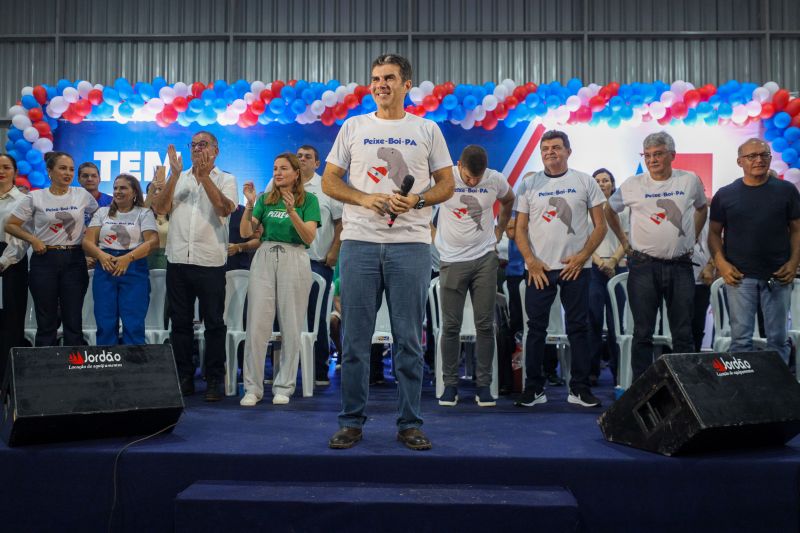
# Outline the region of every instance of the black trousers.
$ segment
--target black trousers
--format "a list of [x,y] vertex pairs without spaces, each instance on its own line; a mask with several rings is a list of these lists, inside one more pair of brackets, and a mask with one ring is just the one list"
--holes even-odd
[[195,299],[199,300],[199,308],[205,327],[205,372],[208,381],[223,381],[226,355],[225,341],[227,330],[223,320],[226,286],[225,267],[208,267],[175,263],[168,263],[166,280],[170,317],[172,323],[171,342],[178,372],[181,379],[190,379],[196,370],[192,359],[194,330],[193,320]]
[[36,346],[55,346],[57,342],[57,332],[59,325],[63,323],[63,337],[65,346],[85,345],[82,329],[82,315],[84,298],[88,287],[88,274],[84,251],[79,247],[65,250],[48,250],[43,254],[34,254],[30,261],[29,282],[37,320]]
[[[10,348],[24,346],[24,329],[28,296],[28,259],[26,255],[20,262],[7,268],[0,277],[2,281],[2,309],[0,309],[0,384],[2,383],[7,364]],[[0,254],[5,248],[7,243],[0,243]]]

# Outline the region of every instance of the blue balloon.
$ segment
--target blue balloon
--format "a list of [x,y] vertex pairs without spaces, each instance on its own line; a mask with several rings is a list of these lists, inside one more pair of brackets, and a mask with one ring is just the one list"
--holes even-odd
[[6,152],[7,152],[14,149],[15,145],[14,141],[10,140],[8,140],[5,145],[5,148]]
[[111,87],[104,87],[103,92],[102,90],[103,96],[103,101],[111,105],[116,105],[120,103],[120,96],[118,91]]
[[463,120],[466,116],[466,110],[460,105],[458,105],[450,111],[450,115],[451,119],[459,121]]
[[463,102],[465,97],[470,94],[470,89],[468,85],[462,84],[458,84],[454,90],[454,94],[459,101],[459,102]]
[[278,114],[282,114],[285,108],[285,101],[280,98],[273,98],[269,104],[269,108],[273,113]]
[[58,95],[56,87],[47,85],[44,85],[45,88],[47,93],[47,101],[51,100]]
[[237,99],[237,94],[234,88],[229,88],[224,91],[223,95],[222,95],[225,101],[229,104],[233,102],[233,101]]
[[17,167],[18,173],[22,175],[26,175],[26,176],[30,173],[32,169],[32,166],[27,160],[23,160],[18,162]]
[[229,87],[226,81],[221,79],[217,80],[213,83],[213,89],[219,96],[223,96],[228,88]]
[[67,87],[72,87],[72,84],[70,80],[66,79],[60,79],[57,83],[57,91],[59,95],[63,94],[64,89],[69,88]]
[[361,104],[364,109],[364,111],[368,113],[376,110],[377,106],[375,103],[374,99],[370,93],[364,96]]
[[281,90],[281,97],[285,100],[290,101],[294,100],[296,96],[296,92],[294,88],[286,84]]
[[201,95],[201,99],[206,102],[213,102],[214,99],[216,99],[216,94],[213,89],[206,89],[202,91]]
[[473,110],[478,105],[478,101],[476,97],[474,95],[470,94],[471,95],[466,96],[463,101],[463,107],[467,110]]
[[478,86],[476,86],[472,88],[471,92],[472,96],[474,96],[478,102],[482,102],[483,98],[488,94],[484,87]]
[[185,112],[178,113],[178,117],[176,121],[177,123],[184,127],[188,127],[191,123],[191,122],[186,115]]
[[699,102],[696,108],[697,115],[702,118],[708,116],[713,110],[712,105],[707,102]]
[[617,111],[621,109],[625,105],[625,101],[622,97],[618,96],[613,96],[609,101],[609,105],[613,111]]
[[766,129],[764,134],[764,138],[767,142],[771,142],[775,140],[777,138],[781,136],[781,130],[780,130],[776,128],[768,128],[770,129]]
[[28,174],[28,180],[32,187],[42,188],[47,182],[47,178],[45,173],[40,171],[36,170]]
[[308,105],[312,104],[316,98],[313,90],[309,88],[305,88],[300,92],[302,100]]
[[778,152],[782,152],[789,148],[789,144],[784,137],[776,137],[772,142],[772,147],[774,151]]
[[719,105],[717,110],[719,117],[724,118],[730,118],[733,112],[732,107],[729,103],[724,102]]
[[[30,149],[25,156],[25,160],[31,164],[36,164],[43,161],[43,157],[42,153],[34,149]],[[20,163],[18,160],[18,164]]]
[[126,100],[133,95],[133,89],[130,83],[127,79],[123,78],[118,78],[114,83],[114,87],[118,92],[121,99]]
[[683,123],[686,125],[692,126],[696,124],[698,119],[698,114],[696,109],[689,109],[686,116],[683,120]]
[[458,104],[458,99],[452,94],[447,94],[442,100],[442,107],[446,110],[451,110],[455,108]]
[[37,108],[41,108],[41,106],[33,95],[24,95],[21,99],[22,106],[27,109]]
[[114,107],[106,102],[102,102],[93,109],[93,113],[100,119],[107,119],[113,117]]
[[534,109],[535,114],[538,116],[543,116],[547,114],[548,108],[543,101],[540,101],[540,102]]
[[562,101],[560,97],[554,94],[552,95],[547,97],[546,102],[547,107],[550,109],[555,109],[559,107],[562,103]]
[[527,107],[532,109],[539,105],[540,100],[539,96],[535,93],[531,93],[526,96],[525,100],[525,104]]
[[234,88],[237,94],[237,97],[240,98],[244,96],[244,94],[250,91],[250,83],[242,79],[238,79],[234,84]]
[[781,155],[784,162],[790,165],[794,163],[798,160],[798,152],[793,148],[788,148],[783,151]]
[[645,102],[645,97],[640,94],[632,94],[630,98],[630,105],[635,108],[638,108],[643,106]]
[[791,122],[792,117],[788,113],[781,111],[783,112],[777,113],[774,117],[774,123],[776,127],[781,128],[786,128]]
[[721,97],[719,95],[715,94],[708,99],[708,103],[712,105],[713,106],[718,106],[722,101]]
[[7,135],[8,139],[14,141],[19,140],[17,139],[23,138],[23,134],[22,131],[14,127],[12,127],[8,130]]
[[134,111],[134,109],[130,102],[127,101],[120,104],[118,108],[118,113],[121,117],[128,118],[132,118]]
[[269,117],[268,113],[262,113],[262,114],[258,116],[258,123],[264,125],[268,124],[269,123],[271,119]]
[[134,89],[142,98],[145,102],[150,100],[155,96],[155,92],[153,87],[151,84],[143,82],[139,82],[135,85]]
[[310,85],[308,81],[301,79],[296,81],[295,85],[295,89],[299,94],[303,95],[301,94],[307,89],[309,89]]
[[290,107],[293,113],[297,115],[302,113],[306,111],[307,106],[306,102],[302,98],[297,98],[291,102]]
[[212,123],[216,121],[217,116],[217,112],[215,110],[213,106],[205,106],[202,112],[202,116],[203,116]]
[[14,160],[18,162],[22,160],[22,155],[16,150],[12,150],[14,149],[8,151],[7,155],[11,156]]
[[192,100],[191,100],[189,104],[189,109],[193,111],[195,113],[200,113],[202,110],[204,106],[203,101],[204,100],[196,98]]
[[339,80],[333,79],[329,81],[328,81],[325,87],[329,90],[335,91],[341,84]]
[[221,113],[225,111],[227,108],[227,103],[224,99],[220,98],[216,98],[213,102],[213,108],[217,113]]
[[125,101],[130,104],[134,109],[138,109],[144,106],[145,102],[142,96],[138,94],[135,94]]
[[633,108],[629,106],[624,106],[619,110],[618,114],[619,118],[625,121],[631,120],[633,116],[634,112],[633,113]]
[[25,153],[31,149],[31,145],[28,141],[23,138],[17,139],[14,144],[15,148],[14,149],[21,153]]
[[158,76],[152,79],[152,86],[156,95],[158,95],[160,89],[168,85],[166,79],[160,76]]
[[482,87],[485,91],[484,96],[487,94],[492,94],[496,88],[496,84],[490,81],[485,83],[484,83]]
[[583,82],[578,78],[571,78],[567,83],[567,87],[571,95],[577,94],[578,90],[583,87]]
[[642,95],[644,99],[645,103],[649,103],[656,99],[657,89],[653,84],[645,84],[642,88]]
[[[196,120],[200,114],[202,110],[202,105],[200,105],[198,109],[194,109],[191,105],[184,113],[187,119],[192,122]],[[193,100],[194,102],[199,100]]]
[[793,143],[799,139],[800,139],[800,128],[794,127],[790,127],[785,130],[783,136],[789,143]]
[[791,149],[792,148],[800,154],[800,140],[796,141],[791,145]]

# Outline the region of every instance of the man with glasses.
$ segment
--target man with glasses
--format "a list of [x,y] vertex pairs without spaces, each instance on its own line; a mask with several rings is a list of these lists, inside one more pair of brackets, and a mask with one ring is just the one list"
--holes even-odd
[[[643,156],[648,172],[628,178],[609,199],[605,212],[610,226],[627,252],[629,273],[627,288],[634,324],[632,354],[632,370],[634,380],[643,373],[653,361],[653,336],[656,326],[656,320],[662,301],[666,301],[668,319],[672,334],[672,350],[677,353],[693,353],[692,319],[694,303],[694,278],[692,266],[692,251],[706,220],[707,210],[706,199],[700,179],[694,173],[671,168],[676,153],[673,138],[664,131],[648,135],[643,142]],[[618,214],[626,208],[630,208],[630,238],[623,232]]]
[[788,364],[789,350],[787,328],[787,319],[793,282],[800,259],[800,194],[794,185],[769,175],[771,156],[769,146],[762,139],[750,138],[738,148],[737,164],[743,169],[743,177],[718,190],[711,203],[708,244],[719,272],[725,280],[732,337],[731,352],[751,351],[756,312],[760,302],[763,313],[768,349],[777,351]]
[[215,164],[219,151],[217,138],[209,132],[201,131],[194,135],[188,146],[191,155],[192,167],[184,171],[182,160],[172,144],[168,148],[170,175],[165,187],[155,196],[152,205],[157,214],[169,215],[170,224],[166,243],[167,267],[167,295],[172,326],[171,341],[179,375],[181,392],[185,396],[193,395],[195,366],[192,359],[194,304],[197,298],[205,329],[205,371],[207,383],[205,401],[220,401],[223,396],[226,327],[223,320],[225,293],[225,267],[227,256],[229,215],[236,209],[238,197],[236,180],[234,176],[219,169]]

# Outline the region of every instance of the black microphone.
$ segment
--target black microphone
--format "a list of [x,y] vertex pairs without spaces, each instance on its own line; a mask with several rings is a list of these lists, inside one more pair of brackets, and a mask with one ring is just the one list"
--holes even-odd
[[[415,178],[410,175],[406,175],[403,180],[402,184],[400,188],[399,194],[403,196],[407,196],[414,184]],[[390,219],[388,222],[389,227],[393,226],[394,222],[398,215],[395,213],[390,213]]]

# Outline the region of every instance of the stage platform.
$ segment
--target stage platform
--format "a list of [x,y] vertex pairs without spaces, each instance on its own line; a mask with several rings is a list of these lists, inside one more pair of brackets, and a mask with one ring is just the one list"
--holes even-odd
[[[438,407],[430,384],[424,391],[425,430],[433,442],[433,450],[418,453],[405,448],[395,439],[395,387],[390,383],[372,388],[364,440],[351,450],[329,450],[326,439],[336,430],[340,388],[335,378],[330,388],[319,391],[313,398],[294,397],[287,407],[264,402],[253,408],[241,408],[236,397],[206,405],[199,394],[188,399],[184,414],[173,432],[132,446],[122,453],[114,470],[118,452],[133,439],[113,439],[13,448],[0,444],[0,531],[130,532],[233,531],[259,526],[264,531],[556,531],[735,531],[796,532],[800,527],[800,438],[785,447],[670,458],[605,442],[595,420],[602,411],[568,405],[565,386],[548,388],[548,403],[528,409],[515,408],[511,397],[501,397],[495,408],[479,408],[465,385],[456,408]],[[442,519],[484,508],[483,519],[448,529]],[[344,509],[371,502],[359,530]],[[614,397],[610,382],[595,390],[607,407]],[[297,513],[293,528],[275,527],[276,519]],[[498,526],[486,529],[487,517]],[[414,511],[429,504],[425,515]],[[391,505],[401,500],[409,507]]]

